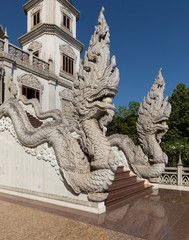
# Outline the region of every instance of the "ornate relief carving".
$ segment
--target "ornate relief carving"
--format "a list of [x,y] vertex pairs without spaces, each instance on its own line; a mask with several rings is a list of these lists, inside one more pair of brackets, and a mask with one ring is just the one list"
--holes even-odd
[[31,87],[31,88],[40,90],[41,94],[43,91],[44,87],[38,79],[34,76],[32,75],[34,74],[24,74],[20,76],[19,75],[17,81],[18,81],[20,85],[26,85],[27,87]]
[[40,145],[35,148],[24,147],[18,139],[12,122],[10,118],[8,117],[2,117],[0,120],[0,132],[6,131],[6,130],[10,132],[10,133],[14,138],[19,145],[21,145],[26,153],[36,157],[38,160],[42,160],[46,162],[49,162],[51,165],[55,170],[61,181],[63,181],[56,158],[54,151],[52,147],[49,147],[47,143],[44,143]]
[[73,114],[72,103],[70,101],[62,99],[62,111],[64,115],[65,116],[69,118],[71,118]]
[[63,53],[75,60],[77,60],[77,56],[74,51],[69,45],[65,44],[61,44],[59,47],[61,54],[63,54]]
[[36,5],[31,12],[31,14],[33,14],[38,11],[41,10],[42,10],[43,4],[36,4]]
[[72,117],[73,113],[73,108],[72,103],[73,99],[73,95],[72,91],[68,89],[65,89],[60,92],[59,93],[60,99],[61,97],[62,105],[62,110],[63,114],[67,117]]
[[64,13],[73,20],[73,17],[68,8],[64,6],[60,6],[60,9],[62,13]]
[[42,47],[42,43],[41,43],[38,41],[32,41],[29,46],[28,48],[28,52],[31,48],[33,51],[34,52],[40,50]]
[[72,103],[73,99],[73,95],[72,91],[68,89],[65,89],[60,92],[59,93],[60,98],[66,100],[71,101]]
[[10,78],[7,84],[8,89],[10,93],[10,98],[16,98],[18,93],[18,91],[16,85],[13,81],[13,77],[10,77]]

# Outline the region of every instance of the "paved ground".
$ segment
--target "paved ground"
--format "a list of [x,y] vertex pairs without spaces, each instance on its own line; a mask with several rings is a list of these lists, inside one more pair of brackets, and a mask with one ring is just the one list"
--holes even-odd
[[159,190],[159,195],[136,200],[131,203],[110,211],[99,216],[82,212],[54,206],[30,200],[26,200],[3,194],[0,194],[0,240],[56,240],[110,240],[138,240],[139,238],[153,240],[189,240],[189,192],[168,190]]

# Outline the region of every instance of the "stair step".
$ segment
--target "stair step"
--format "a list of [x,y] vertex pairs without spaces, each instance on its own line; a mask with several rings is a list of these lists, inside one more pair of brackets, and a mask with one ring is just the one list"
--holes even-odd
[[123,172],[124,170],[124,166],[119,166],[116,171],[116,173]]
[[139,191],[143,189],[144,189],[144,181],[140,181],[136,183],[131,185],[124,188],[120,188],[109,193],[108,200],[107,198],[107,203],[115,200],[118,199],[125,197],[126,197],[131,194]]
[[133,193],[131,193],[126,197],[120,198],[110,202],[109,201],[108,203],[106,199],[106,208],[109,210],[110,210],[120,207],[129,203],[136,199],[144,197],[152,193],[152,186],[147,186],[149,187],[145,187],[145,188]]
[[129,178],[125,178],[117,180],[114,180],[112,185],[109,187],[108,191],[111,191],[118,188],[120,186],[124,186],[122,187],[129,186],[131,184],[136,183],[137,181],[137,176],[133,175],[135,176],[130,176]]
[[115,192],[120,190],[121,189],[125,190],[126,189],[127,189],[136,185],[141,185],[141,183],[144,187],[144,180],[136,180],[136,181],[125,184],[119,184],[113,185],[110,187],[109,187],[108,191],[110,195],[111,192],[111,194],[115,193]]
[[28,112],[26,110],[26,113],[31,124],[34,128],[37,128],[39,127],[44,123],[32,115]]
[[117,172],[116,171],[114,180],[118,180],[124,178],[125,177],[126,178],[130,177],[130,171],[126,170],[128,171],[123,171]]

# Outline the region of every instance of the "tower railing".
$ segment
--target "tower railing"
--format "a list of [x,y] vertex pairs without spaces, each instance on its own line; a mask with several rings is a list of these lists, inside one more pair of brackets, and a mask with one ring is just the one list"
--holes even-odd
[[8,53],[9,55],[17,60],[22,61],[25,63],[29,63],[29,53],[17,47],[12,44],[9,43],[8,46]]
[[31,65],[38,70],[43,70],[47,72],[50,71],[50,63],[47,62],[35,56],[34,56],[32,51],[27,52],[20,48],[10,43],[9,42],[8,37],[7,37],[3,39],[0,39],[0,53],[5,53],[5,56],[11,58],[12,60],[21,62],[27,65]]

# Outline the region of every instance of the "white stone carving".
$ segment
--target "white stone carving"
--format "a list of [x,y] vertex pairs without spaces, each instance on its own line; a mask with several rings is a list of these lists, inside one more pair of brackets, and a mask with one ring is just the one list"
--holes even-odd
[[71,118],[73,113],[73,108],[72,110],[73,106],[72,108],[73,95],[72,91],[68,89],[65,89],[60,92],[59,93],[60,99],[62,102],[62,111],[65,116]]
[[31,14],[33,15],[35,12],[40,11],[42,10],[43,4],[42,3],[40,4],[36,4],[34,8],[32,9]]
[[10,93],[10,97],[12,98],[16,98],[18,93],[18,91],[16,85],[13,81],[13,77],[10,77],[10,78],[7,84],[8,89]]
[[64,13],[69,17],[73,19],[73,17],[68,8],[64,6],[60,6],[60,9],[62,13]]
[[77,57],[73,49],[67,44],[61,44],[59,47],[61,54],[63,54],[63,53],[70,57],[76,61],[77,59]]
[[68,89],[65,89],[60,92],[59,93],[60,98],[63,99],[67,100],[72,102],[73,100],[73,92],[72,91]]
[[[26,147],[31,154],[38,154],[35,149],[46,142],[54,150],[61,175],[76,194],[84,193],[88,193],[88,199],[92,201],[103,201],[107,196],[106,191],[112,183],[119,162],[114,153],[105,135],[107,124],[112,120],[115,109],[114,105],[105,99],[115,96],[119,80],[119,70],[116,68],[115,57],[113,56],[110,63],[110,38],[109,29],[104,16],[104,8],[102,8],[98,20],[98,25],[95,29],[94,35],[92,36],[88,50],[86,53],[84,64],[80,63],[80,70],[75,80],[73,89],[74,93],[74,116],[77,127],[71,126],[61,112],[57,110],[53,110],[46,112],[42,112],[39,102],[35,99],[27,100],[24,95],[18,99],[10,99],[0,106],[0,119],[5,116],[9,116],[16,131],[18,140]],[[32,104],[35,111],[35,116],[41,121],[52,117],[53,121],[43,124],[37,128],[33,128],[20,102],[26,105]],[[38,89],[43,87],[37,79],[31,74],[25,74],[18,78],[19,83],[29,85]],[[71,133],[75,131],[81,137],[78,139],[73,138]],[[41,154],[44,160],[48,154]],[[67,98],[72,96],[67,93]],[[54,164],[52,158],[50,163]]]
[[38,41],[32,41],[29,46],[28,48],[28,52],[31,48],[33,51],[33,52],[40,51],[42,47],[42,43],[41,43]]
[[20,76],[18,76],[17,80],[20,86],[23,85],[24,85],[31,88],[35,89],[40,90],[41,95],[42,94],[44,87],[38,79],[32,74],[24,74]]
[[35,148],[31,148],[23,146],[19,140],[18,140],[14,127],[10,118],[8,117],[2,117],[0,120],[0,132],[7,131],[9,131],[19,145],[21,145],[26,153],[36,157],[38,160],[42,160],[50,163],[51,165],[55,170],[61,181],[63,181],[56,158],[53,148],[48,146],[48,143],[44,143],[40,145]]
[[161,139],[168,129],[167,121],[170,115],[171,111],[171,105],[167,102],[167,98],[164,99],[164,93],[165,83],[160,69],[156,80],[147,96],[141,104],[139,110],[139,115],[137,125],[137,129],[142,147],[140,146],[136,146],[132,140],[126,135],[118,134],[113,135],[108,138],[112,146],[116,146],[123,151],[127,159],[132,170],[140,177],[146,178],[153,182],[159,181],[159,178],[165,169],[165,165],[168,160],[167,156],[162,150],[160,145]]

